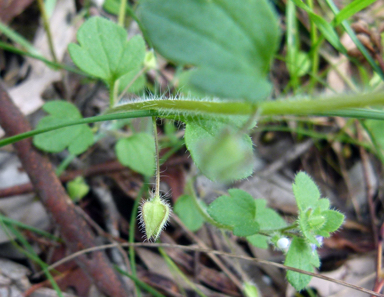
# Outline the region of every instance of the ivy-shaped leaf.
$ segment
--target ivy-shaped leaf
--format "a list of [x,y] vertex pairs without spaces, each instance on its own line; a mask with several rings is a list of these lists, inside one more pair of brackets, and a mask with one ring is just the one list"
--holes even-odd
[[256,214],[255,218],[258,223],[260,226],[260,230],[271,230],[278,229],[286,227],[287,223],[286,222],[277,212],[270,208],[266,207],[267,203],[268,202],[264,199],[255,199],[256,209]]
[[186,145],[194,161],[203,174],[212,180],[226,182],[242,179],[251,175],[253,171],[253,145],[249,136],[245,134],[242,137],[227,129],[227,125],[219,122],[204,120],[192,121],[187,122],[185,133],[185,139]]
[[121,138],[117,143],[115,149],[118,160],[125,166],[129,167],[135,171],[140,173],[146,176],[153,176],[155,171],[155,144],[154,139],[152,135],[147,133],[138,133],[126,138]]
[[92,17],[85,22],[80,28],[77,33],[77,38],[79,45],[71,43],[68,48],[71,57],[74,62],[80,69],[89,74],[104,80],[107,84],[111,84],[125,74],[135,69],[138,69],[143,62],[145,54],[145,43],[141,36],[135,36],[128,41],[127,38],[127,33],[124,29],[113,22],[101,17]]
[[279,37],[278,19],[269,1],[263,0],[143,0],[139,9],[139,15],[150,38],[156,49],[165,57],[175,62],[186,65],[193,65],[198,68],[189,76],[189,83],[198,90],[221,97],[256,101],[265,99],[270,92],[271,86],[267,79],[267,73],[271,59],[277,49]]
[[[88,149],[94,142],[93,134],[88,125],[77,125],[63,128],[34,136],[33,141],[34,145],[40,149],[47,152],[56,153],[60,152],[67,148],[72,154],[77,155],[82,153]],[[68,120],[77,120],[82,118],[82,116],[77,108],[73,104],[63,101],[51,101],[44,104],[43,108],[49,115],[41,119],[36,128],[38,129],[42,129],[68,122]]]
[[217,222],[233,230],[233,233],[238,236],[249,236],[255,234],[259,231],[259,224],[255,221],[256,207],[253,197],[246,192],[239,189],[229,189],[229,196],[220,196],[213,202],[209,206],[207,210],[209,215]]

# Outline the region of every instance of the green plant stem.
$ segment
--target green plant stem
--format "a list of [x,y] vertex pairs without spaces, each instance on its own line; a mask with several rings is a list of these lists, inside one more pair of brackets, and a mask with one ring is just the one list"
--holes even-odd
[[13,46],[6,43],[0,41],[0,48],[1,48],[7,51],[18,54],[23,56],[23,55],[39,60],[43,62],[48,66],[53,68],[54,69],[62,69],[75,73],[88,77],[90,77],[89,75],[75,68],[68,66],[64,64],[53,62],[45,58],[39,54],[34,53],[21,50]]
[[57,176],[59,176],[65,171],[68,166],[76,157],[76,155],[70,154],[60,163],[60,165],[56,168],[55,172]]
[[[9,39],[18,44],[30,54],[36,55],[40,55],[39,51],[26,39],[8,26],[4,24],[0,21],[0,32],[2,33],[9,38]],[[4,42],[0,42],[1,44]]]
[[[148,182],[147,178],[144,178],[144,182],[135,200],[131,215],[129,233],[129,243],[132,244],[134,243],[135,237],[136,222],[139,205],[142,197],[147,190],[148,188]],[[135,251],[134,246],[131,245],[129,248],[129,256],[130,260],[132,277],[136,278],[137,274],[136,267],[135,255]],[[137,286],[136,289],[137,296],[141,296],[141,292]]]
[[160,200],[160,161],[159,150],[158,135],[157,130],[156,117],[152,117],[153,126],[153,130],[155,143],[155,150],[156,170],[156,180],[154,200]]
[[49,21],[48,17],[46,13],[45,6],[43,0],[39,0],[37,1],[38,3],[39,9],[41,13],[43,21],[43,23],[47,36],[49,47],[52,57],[53,61],[56,63],[58,63],[58,58],[57,60],[56,54],[54,48],[53,41],[50,29]]
[[[171,100],[162,100],[161,98],[135,102],[131,102],[112,108],[104,115],[80,119],[71,121],[50,127],[31,131],[0,140],[0,147],[39,134],[65,127],[76,125],[112,120],[154,116],[179,120],[195,119],[204,116],[220,115],[224,116],[231,115],[249,115],[252,113],[254,104],[248,102],[236,101],[220,101],[187,100],[183,99]],[[261,102],[256,105],[261,111],[259,116],[303,115],[322,116],[335,116],[384,120],[384,112],[380,110],[363,109],[360,107],[384,105],[384,92],[378,92],[376,93],[357,94],[351,95],[339,94],[325,99],[309,100],[278,100]]]
[[109,104],[110,108],[113,108],[115,103],[115,92],[116,82],[118,82],[114,80],[109,83]]
[[118,20],[118,24],[122,27],[124,28],[125,20],[126,4],[127,0],[121,0],[120,5]]

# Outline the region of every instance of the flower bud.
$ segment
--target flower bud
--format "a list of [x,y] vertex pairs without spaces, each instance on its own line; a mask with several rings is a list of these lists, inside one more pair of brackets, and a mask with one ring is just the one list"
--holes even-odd
[[152,199],[148,200],[141,205],[140,219],[145,231],[146,236],[148,240],[156,241],[167,222],[170,215],[170,206],[163,200],[158,197],[153,197]]
[[144,66],[149,69],[156,69],[158,67],[156,58],[153,50],[151,50],[147,52],[144,59]]
[[290,240],[289,239],[285,237],[281,237],[277,242],[276,245],[280,250],[284,250],[283,251],[288,249],[290,244]]

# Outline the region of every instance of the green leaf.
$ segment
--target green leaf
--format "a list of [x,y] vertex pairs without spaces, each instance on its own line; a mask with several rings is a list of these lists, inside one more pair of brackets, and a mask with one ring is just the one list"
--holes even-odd
[[374,120],[366,120],[364,123],[374,137],[378,145],[381,149],[382,151],[384,148],[384,135],[383,131],[384,127],[384,121]]
[[240,236],[248,236],[257,233],[260,228],[255,220],[256,208],[253,197],[246,192],[239,189],[229,189],[229,196],[221,196],[211,203],[207,209],[208,213],[214,220],[223,225],[233,229],[235,235]]
[[335,27],[337,25],[338,25],[345,20],[354,15],[368,6],[377,1],[378,0],[354,0],[343,8],[336,16],[334,20]]
[[318,201],[320,198],[320,192],[317,186],[311,178],[311,177],[304,172],[299,172],[295,178],[295,182],[293,185],[293,192],[300,212],[301,211],[305,211],[310,208],[314,209],[317,205]]
[[271,87],[267,79],[267,73],[271,59],[278,47],[279,35],[278,20],[271,6],[267,0],[147,0],[143,0],[138,12],[149,37],[158,51],[165,57],[175,62],[185,65],[193,65],[198,67],[190,77],[189,83],[197,89],[217,96],[254,101],[263,100],[270,93]]
[[128,85],[130,85],[127,91],[131,93],[136,93],[140,91],[145,87],[146,79],[144,74],[141,74],[141,75],[137,77],[138,73],[142,70],[140,65],[137,69],[133,69],[133,70],[123,75],[119,80],[119,92],[123,92]]
[[82,176],[78,176],[73,180],[68,182],[67,185],[67,190],[68,194],[72,200],[77,201],[82,199],[88,193],[90,188],[87,184]]
[[217,121],[201,120],[187,123],[185,133],[185,139],[186,145],[194,161],[203,174],[213,181],[218,181],[227,182],[242,179],[251,175],[253,171],[253,145],[249,136],[245,134],[240,136],[226,129],[226,125]]
[[[296,268],[307,271],[312,272],[314,271],[312,262],[315,262],[311,246],[302,239],[298,237],[293,238],[286,256],[286,259],[284,265]],[[287,278],[290,284],[298,291],[303,289],[307,286],[310,281],[312,277],[311,276],[292,271],[287,271]]]
[[254,235],[248,236],[246,239],[254,246],[259,248],[266,249],[268,248],[268,237],[260,234],[256,234]]
[[[339,228],[343,223],[345,218],[343,214],[337,211],[333,210],[327,210],[323,212],[322,213],[322,214],[325,218],[325,224],[322,226],[321,231],[324,231],[329,233],[334,232],[339,229]],[[326,236],[327,237],[330,235]]]
[[304,238],[310,243],[317,245],[319,245],[319,243],[315,236],[313,228],[311,228],[308,222],[308,217],[306,213],[304,212],[300,212],[299,214],[298,221],[298,225],[301,232]]
[[289,72],[299,77],[303,76],[307,74],[310,68],[311,62],[308,54],[302,51],[298,51],[298,52],[294,51],[291,55],[287,55],[287,59],[286,61]]
[[285,221],[277,212],[270,208],[266,207],[267,201],[263,199],[255,199],[256,209],[256,216],[255,218],[260,227],[260,230],[271,230],[283,228],[287,225]]
[[330,207],[330,203],[329,199],[325,198],[320,198],[318,202],[318,206],[322,212],[323,211],[328,210]]
[[146,176],[153,176],[155,169],[155,144],[154,139],[152,135],[147,133],[137,133],[127,138],[123,138],[118,141],[115,148],[116,154],[119,161],[125,166],[129,167],[135,171],[140,173]]
[[174,212],[178,215],[181,220],[188,228],[189,229],[194,232],[200,229],[205,221],[203,217],[200,213],[193,200],[194,198],[188,195],[181,195],[177,200],[174,206]]
[[[68,147],[70,153],[77,155],[82,153],[88,149],[94,142],[92,130],[86,125],[80,125],[76,126],[67,127],[34,136],[33,141],[35,146],[44,151],[53,153],[57,153],[62,151]],[[78,109],[73,104],[63,101],[51,101],[43,105],[43,108],[49,115],[41,119],[36,128],[38,129],[42,129],[68,122],[68,120],[74,120],[83,119]]]
[[126,31],[115,23],[101,17],[92,17],[85,22],[80,28],[77,33],[77,38],[79,45],[71,43],[68,48],[71,58],[78,67],[85,72],[91,75],[99,78],[110,84],[125,74],[139,67],[143,62],[145,54],[145,43],[141,36],[135,36],[128,41]]

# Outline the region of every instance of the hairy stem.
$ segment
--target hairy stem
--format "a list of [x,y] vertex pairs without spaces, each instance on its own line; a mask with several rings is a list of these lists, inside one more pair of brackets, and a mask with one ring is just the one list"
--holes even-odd
[[156,179],[155,192],[154,199],[160,199],[160,163],[159,148],[157,130],[156,117],[152,117],[153,126],[153,130],[155,143],[155,150],[156,170]]

